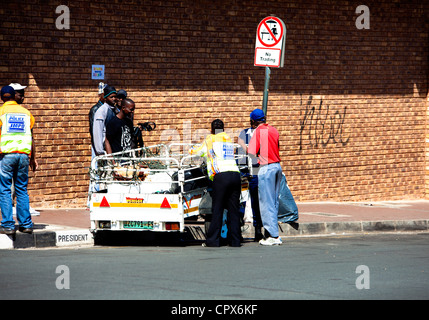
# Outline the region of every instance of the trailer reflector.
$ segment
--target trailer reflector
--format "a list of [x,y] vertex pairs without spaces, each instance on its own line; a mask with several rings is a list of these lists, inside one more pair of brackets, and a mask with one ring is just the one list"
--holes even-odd
[[180,224],[177,222],[166,222],[165,225],[166,230],[180,230]]
[[165,197],[162,203],[160,208],[166,208],[171,209],[171,207],[166,197]]
[[104,196],[99,206],[100,207],[110,207],[110,205],[107,200],[105,196]]

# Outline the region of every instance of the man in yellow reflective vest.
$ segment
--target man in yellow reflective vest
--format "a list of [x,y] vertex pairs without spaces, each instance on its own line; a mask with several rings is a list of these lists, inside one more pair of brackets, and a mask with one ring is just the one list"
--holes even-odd
[[31,217],[29,203],[29,198],[27,189],[28,181],[28,169],[30,165],[34,172],[38,166],[35,157],[32,130],[35,121],[30,112],[15,101],[15,90],[10,86],[6,86],[1,89],[1,99],[5,102],[0,109],[0,207],[2,215],[2,219],[0,229],[0,233],[11,235],[15,233],[15,222],[13,218],[11,191],[12,178],[14,180],[17,204],[16,209],[16,214],[19,226],[19,231],[26,233],[33,233],[33,223]]
[[241,184],[240,173],[234,157],[234,147],[231,139],[224,131],[224,123],[219,119],[215,119],[211,125],[211,134],[207,136],[201,145],[192,148],[188,151],[192,155],[198,155],[206,157],[207,161],[207,169],[209,177],[213,182],[212,203],[212,218],[206,239],[206,246],[219,247],[221,234],[223,213],[226,208],[228,211],[228,217],[227,221],[228,233],[228,242],[231,247],[241,247],[241,234],[240,215],[239,208],[240,204]]

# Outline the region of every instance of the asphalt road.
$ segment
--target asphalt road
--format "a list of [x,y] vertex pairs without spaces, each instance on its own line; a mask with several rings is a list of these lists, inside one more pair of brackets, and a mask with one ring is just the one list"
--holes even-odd
[[227,300],[340,299],[429,299],[429,233],[417,234],[385,234],[354,236],[295,238],[286,239],[281,247],[263,247],[249,241],[240,248],[206,248],[196,244],[184,246],[124,246],[120,247],[104,246],[68,249],[0,250],[0,300],[15,299],[121,299],[182,300]]

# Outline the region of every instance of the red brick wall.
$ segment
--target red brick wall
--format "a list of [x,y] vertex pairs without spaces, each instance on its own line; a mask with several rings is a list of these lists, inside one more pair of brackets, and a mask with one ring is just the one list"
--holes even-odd
[[428,88],[427,100],[427,104],[426,102],[427,107],[426,120],[426,137],[425,141],[426,145],[426,151],[425,155],[426,157],[425,176],[425,192],[426,198],[429,198],[429,90]]
[[32,207],[76,207],[85,205],[88,186],[88,169],[90,162],[90,140],[87,117],[90,107],[97,102],[97,80],[91,80],[91,64],[101,64],[106,66],[106,82],[120,89],[125,89],[136,103],[136,121],[149,120],[158,123],[155,132],[144,133],[145,144],[164,142],[170,132],[177,132],[181,141],[202,140],[201,129],[207,129],[214,118],[222,118],[229,129],[235,133],[248,125],[248,116],[253,109],[261,106],[264,81],[264,68],[253,66],[256,27],[264,17],[274,14],[283,19],[287,27],[285,68],[272,70],[268,108],[268,122],[280,130],[282,165],[292,191],[297,201],[364,201],[425,198],[428,71],[428,55],[429,5],[419,1],[366,1],[370,14],[370,30],[358,29],[355,24],[358,1],[267,1],[262,2],[209,0],[183,1],[65,1],[70,10],[70,29],[57,30],[55,23],[60,14],[55,13],[58,1],[12,1],[0,7],[0,46],[0,85],[16,81],[29,86],[24,104],[36,117],[35,136],[40,167],[38,172],[31,174],[29,189]]

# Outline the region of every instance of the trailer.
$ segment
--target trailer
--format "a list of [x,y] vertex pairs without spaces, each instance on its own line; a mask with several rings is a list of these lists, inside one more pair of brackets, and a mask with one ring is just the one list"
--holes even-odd
[[[201,200],[209,195],[212,182],[208,179],[204,159],[198,156],[187,156],[187,150],[193,145],[182,143],[173,143],[168,145],[160,144],[112,154],[97,156],[91,161],[90,176],[90,190],[89,199],[91,232],[96,233],[102,231],[140,231],[163,232],[185,232],[185,219],[192,217],[201,218],[209,223],[211,216],[210,205],[200,209]],[[244,203],[248,198],[248,185],[247,180],[243,178],[241,199]],[[237,159],[245,157],[247,155],[235,155]]]

